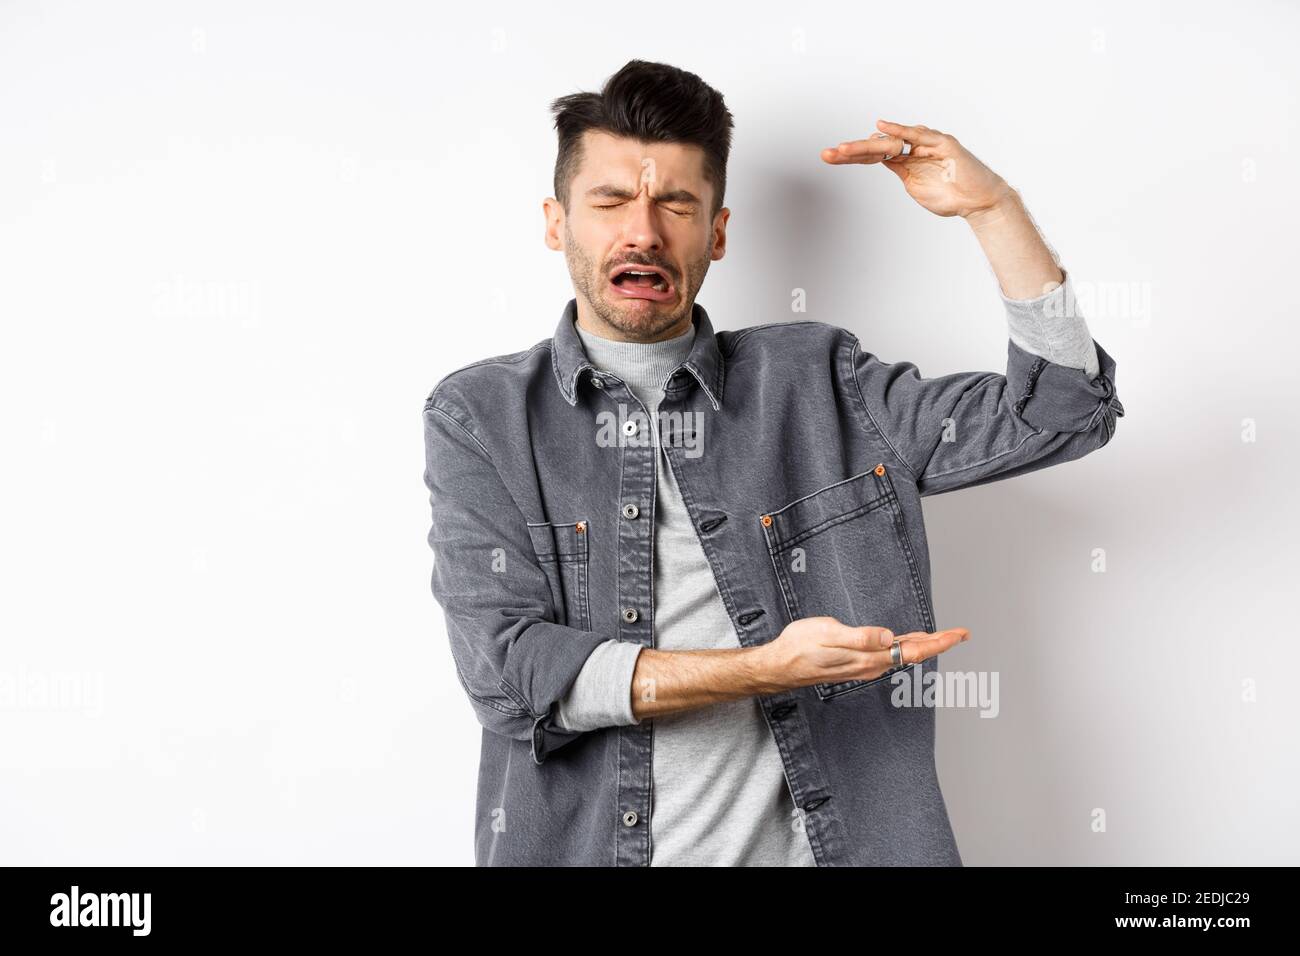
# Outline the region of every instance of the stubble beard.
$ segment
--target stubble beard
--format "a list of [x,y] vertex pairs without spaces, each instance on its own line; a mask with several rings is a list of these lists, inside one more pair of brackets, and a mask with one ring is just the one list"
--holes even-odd
[[711,260],[707,253],[699,259],[688,264],[686,272],[677,288],[679,299],[677,306],[671,311],[657,307],[647,308],[638,305],[626,310],[616,307],[601,293],[608,283],[603,271],[581,248],[569,231],[566,223],[565,256],[575,289],[605,326],[615,329],[633,340],[644,341],[656,340],[667,330],[681,323],[692,311],[696,294],[701,286]]

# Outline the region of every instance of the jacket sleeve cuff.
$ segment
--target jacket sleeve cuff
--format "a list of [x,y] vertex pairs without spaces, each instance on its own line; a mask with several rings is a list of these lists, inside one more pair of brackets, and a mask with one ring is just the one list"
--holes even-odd
[[1025,350],[1011,340],[1008,344],[1007,387],[1016,414],[1033,427],[1056,433],[1078,433],[1103,428],[1107,442],[1113,432],[1116,418],[1125,413],[1116,393],[1115,378],[1116,363],[1099,343],[1095,343],[1099,364],[1099,373],[1090,379],[1084,370],[1060,365]]
[[1011,299],[999,290],[1005,308],[1011,340],[1022,349],[1060,366],[1084,370],[1087,379],[1095,377],[1101,368],[1094,342],[1078,306],[1068,272],[1062,268],[1063,282],[1054,289],[1034,298],[1026,299]]

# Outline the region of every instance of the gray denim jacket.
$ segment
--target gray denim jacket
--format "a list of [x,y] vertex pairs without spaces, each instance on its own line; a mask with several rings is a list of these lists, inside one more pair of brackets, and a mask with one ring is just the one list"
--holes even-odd
[[[425,403],[426,482],[431,504],[432,591],[445,612],[455,670],[482,727],[474,851],[477,865],[648,865],[651,851],[651,758],[654,721],[575,732],[556,724],[556,708],[594,648],[610,638],[654,647],[652,560],[657,456],[644,407],[617,377],[594,373],[574,327],[576,300],[568,301],[554,336],[527,350],[474,363],[441,379]],[[896,633],[936,628],[921,497],[1000,480],[1080,457],[1108,443],[1123,409],[1115,394],[1115,363],[1098,342],[1099,375],[1053,363],[1009,341],[1006,375],[982,370],[924,378],[910,362],[884,363],[844,329],[807,320],[716,333],[704,308],[695,303],[695,345],[668,381],[657,419],[672,468],[742,645],[770,642],[794,618],[829,614],[849,624],[890,626]],[[818,865],[960,865],[934,764],[935,708],[891,706],[892,673],[875,679],[824,683],[759,698]],[[934,658],[919,665],[924,676],[939,666]]]

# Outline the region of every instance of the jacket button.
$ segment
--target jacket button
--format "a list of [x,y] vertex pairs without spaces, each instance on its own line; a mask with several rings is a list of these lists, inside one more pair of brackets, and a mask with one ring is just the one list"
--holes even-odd
[[604,379],[597,377],[592,377],[591,382],[592,386],[598,389],[603,388],[605,384]]
[[877,465],[874,470],[874,473],[878,476],[883,476],[885,472],[885,468],[883,463]]
[[636,434],[637,430],[637,423],[633,420],[628,420],[623,425],[622,430],[626,436],[632,436]]
[[633,810],[627,810],[622,816],[622,821],[625,826],[630,827],[635,826],[639,818],[637,813]]
[[638,506],[632,503],[627,503],[622,510],[623,516],[628,519],[636,519],[639,515],[639,510]]
[[575,532],[579,534],[583,534],[586,530],[586,521],[580,521],[575,524]]
[[622,613],[623,620],[628,623],[635,623],[639,618],[639,612],[634,608],[629,607],[624,609]]
[[773,520],[770,515],[762,515],[761,518],[761,522],[764,527],[770,527]]

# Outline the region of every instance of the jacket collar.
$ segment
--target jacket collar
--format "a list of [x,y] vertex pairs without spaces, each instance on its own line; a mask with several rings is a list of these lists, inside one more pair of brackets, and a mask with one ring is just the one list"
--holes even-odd
[[[723,394],[724,369],[722,357],[711,322],[703,306],[697,302],[693,304],[692,321],[695,327],[695,335],[691,350],[669,378],[668,395],[679,393],[681,386],[674,381],[678,371],[684,369],[691,374],[704,391],[715,411],[719,409]],[[570,299],[565,307],[552,342],[552,362],[555,376],[562,395],[570,405],[576,405],[578,384],[583,372],[594,371],[575,326],[577,315],[577,299]]]

